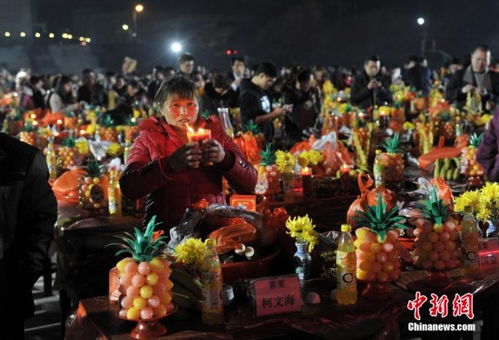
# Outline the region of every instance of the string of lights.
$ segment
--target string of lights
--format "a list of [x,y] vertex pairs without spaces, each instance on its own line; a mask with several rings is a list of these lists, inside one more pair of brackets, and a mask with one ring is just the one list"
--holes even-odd
[[[90,37],[80,36],[65,32],[58,35],[52,32],[43,34],[39,32],[35,32],[32,36],[37,39],[45,38],[54,39],[61,38],[66,40],[70,40],[79,41],[83,45],[89,44],[93,41]],[[16,34],[9,31],[5,31],[2,36],[0,33],[0,38],[6,38],[11,39],[20,38],[24,39],[25,38],[31,38],[27,33],[23,31]]]

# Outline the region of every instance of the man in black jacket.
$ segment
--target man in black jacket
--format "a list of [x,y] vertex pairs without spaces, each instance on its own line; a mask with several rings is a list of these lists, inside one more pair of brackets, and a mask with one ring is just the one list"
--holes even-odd
[[416,56],[412,56],[409,60],[409,68],[406,74],[406,78],[404,80],[405,84],[409,86],[416,89],[416,91],[420,91],[424,96],[428,96],[432,85],[432,71],[428,67],[424,66],[423,62],[423,58]]
[[266,91],[272,84],[277,76],[277,71],[275,66],[270,63],[262,63],[257,69],[254,76],[250,79],[242,79],[240,89],[241,92],[239,100],[241,114],[243,126],[248,124],[252,120],[261,127],[267,141],[271,143],[274,131],[272,122],[274,118],[282,116],[286,113],[286,109],[281,107],[276,107],[272,110],[272,104]]
[[78,89],[77,94],[77,98],[79,102],[83,101],[91,105],[106,106],[107,104],[107,97],[103,86],[97,82],[95,74],[93,70],[89,69],[84,69],[82,73],[82,86]]
[[0,133],[0,256],[1,303],[0,307],[2,320],[8,329],[3,329],[4,334],[12,339],[21,338],[23,330],[23,319],[32,316],[34,312],[34,306],[31,291],[34,284],[43,271],[48,258],[48,249],[53,236],[53,229],[57,216],[57,203],[48,182],[48,172],[44,157],[39,150],[5,134]]
[[491,55],[489,47],[485,45],[481,45],[476,47],[471,56],[471,65],[466,68],[456,72],[450,80],[446,90],[446,97],[449,101],[456,102],[461,109],[465,105],[468,93],[476,93],[480,94],[482,101],[482,108],[492,112],[499,97],[499,74],[490,70],[489,69]]
[[381,73],[380,72],[381,64],[378,56],[371,56],[365,60],[363,72],[354,79],[351,89],[351,100],[352,104],[361,108],[362,109],[366,109],[378,105],[384,105],[392,102],[392,95],[388,88],[389,84],[384,81]]

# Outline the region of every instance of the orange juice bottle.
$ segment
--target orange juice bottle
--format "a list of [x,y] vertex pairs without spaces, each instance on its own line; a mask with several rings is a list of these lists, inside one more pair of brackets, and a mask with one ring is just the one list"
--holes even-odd
[[339,240],[336,258],[337,270],[337,289],[336,298],[338,303],[344,305],[355,304],[357,300],[357,290],[355,274],[356,264],[356,255],[351,232],[352,227],[346,223],[341,226],[341,235]]

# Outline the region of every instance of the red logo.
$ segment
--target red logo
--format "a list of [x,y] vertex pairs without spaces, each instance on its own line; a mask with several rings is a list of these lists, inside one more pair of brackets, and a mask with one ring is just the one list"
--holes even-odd
[[[474,319],[473,304],[473,295],[469,293],[462,295],[462,296],[456,293],[452,303],[452,314],[455,318],[463,315],[467,316],[470,320]],[[448,314],[449,298],[445,294],[439,297],[438,295],[432,293],[431,295],[429,312],[431,317],[436,317],[439,315],[444,319]],[[417,321],[421,320],[420,309],[428,300],[426,296],[417,291],[413,300],[409,300],[407,304],[408,310],[414,311],[414,317]]]

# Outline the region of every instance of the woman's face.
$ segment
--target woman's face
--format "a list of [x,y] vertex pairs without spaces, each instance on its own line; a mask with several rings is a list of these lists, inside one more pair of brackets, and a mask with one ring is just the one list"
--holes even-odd
[[63,87],[64,91],[64,93],[68,93],[72,91],[72,83],[70,82],[66,83],[65,83]]
[[163,110],[162,111],[167,123],[179,129],[184,130],[186,129],[186,125],[193,126],[198,118],[198,112],[199,108],[197,100],[194,98],[189,99],[183,98],[173,95],[174,96],[169,96],[163,106]]

